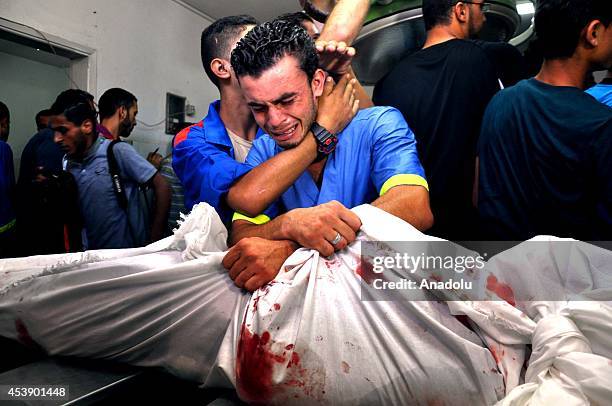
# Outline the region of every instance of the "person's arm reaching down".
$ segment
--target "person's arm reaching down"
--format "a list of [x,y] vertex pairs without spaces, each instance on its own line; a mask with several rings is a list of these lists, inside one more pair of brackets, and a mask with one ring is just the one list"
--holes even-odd
[[349,45],[354,41],[362,27],[368,12],[370,4],[370,0],[338,0],[328,18],[318,39],[326,41],[331,40],[342,41]]
[[356,77],[351,65],[353,57],[355,56],[355,49],[347,45],[343,42],[338,42],[334,40],[327,41],[317,40],[316,47],[319,58],[319,66],[334,77],[341,75],[347,75],[355,80],[355,98],[360,101],[360,108],[363,109],[374,106],[372,100]]

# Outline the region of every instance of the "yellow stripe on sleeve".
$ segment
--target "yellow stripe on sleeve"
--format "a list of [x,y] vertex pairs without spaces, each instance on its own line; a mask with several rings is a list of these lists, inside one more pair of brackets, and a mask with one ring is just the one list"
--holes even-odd
[[258,215],[258,216],[253,218],[249,217],[237,212],[235,212],[232,219],[232,222],[238,220],[244,220],[252,223],[257,225],[261,225],[266,223],[270,221],[271,220],[267,215],[263,214]]
[[421,186],[429,191],[428,183],[424,178],[418,175],[412,174],[399,174],[393,176],[386,181],[383,185],[380,191],[380,196],[384,195],[387,192],[392,188],[399,185],[410,185]]

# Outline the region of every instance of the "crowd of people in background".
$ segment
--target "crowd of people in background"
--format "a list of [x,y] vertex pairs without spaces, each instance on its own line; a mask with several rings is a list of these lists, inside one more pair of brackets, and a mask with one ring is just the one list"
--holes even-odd
[[[299,247],[313,248],[328,256],[352,243],[362,223],[350,209],[366,202],[398,217],[429,234],[452,240],[525,240],[541,233],[584,240],[612,239],[612,3],[607,0],[551,0],[538,2],[535,18],[536,42],[544,60],[538,73],[529,79],[520,54],[513,46],[473,40],[485,23],[486,1],[423,0],[423,14],[427,37],[422,49],[404,58],[377,84],[370,100],[350,65],[356,50],[350,46],[360,29],[370,4],[365,0],[339,0],[331,13],[308,4],[314,18],[303,12],[285,15],[264,24],[247,15],[225,17],[209,25],[201,35],[203,69],[220,94],[202,121],[181,131],[172,139],[170,155],[164,156],[152,151],[146,159],[125,141],[136,124],[138,101],[127,89],[107,89],[96,105],[91,94],[74,88],[60,93],[52,106],[36,115],[37,132],[23,150],[19,175],[15,183],[12,153],[8,143],[10,114],[6,105],[0,102],[0,255],[4,257],[141,246],[171,234],[180,215],[202,201],[213,206],[230,232],[231,248],[223,262],[235,284],[252,291],[273,279],[284,260]],[[593,71],[608,70],[608,77],[588,89]]]

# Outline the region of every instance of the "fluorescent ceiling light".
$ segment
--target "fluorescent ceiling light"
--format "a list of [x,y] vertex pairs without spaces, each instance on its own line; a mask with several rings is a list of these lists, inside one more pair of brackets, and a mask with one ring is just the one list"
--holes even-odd
[[516,5],[516,8],[519,15],[533,15],[535,12],[535,8],[532,2],[528,2],[526,3],[520,3]]

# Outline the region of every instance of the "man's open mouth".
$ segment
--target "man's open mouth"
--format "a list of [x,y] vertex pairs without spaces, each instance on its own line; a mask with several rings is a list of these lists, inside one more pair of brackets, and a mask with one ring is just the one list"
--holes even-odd
[[295,133],[297,129],[298,124],[296,122],[296,124],[283,131],[276,131],[270,132],[270,135],[274,137],[276,140],[281,141],[285,141],[291,138]]

